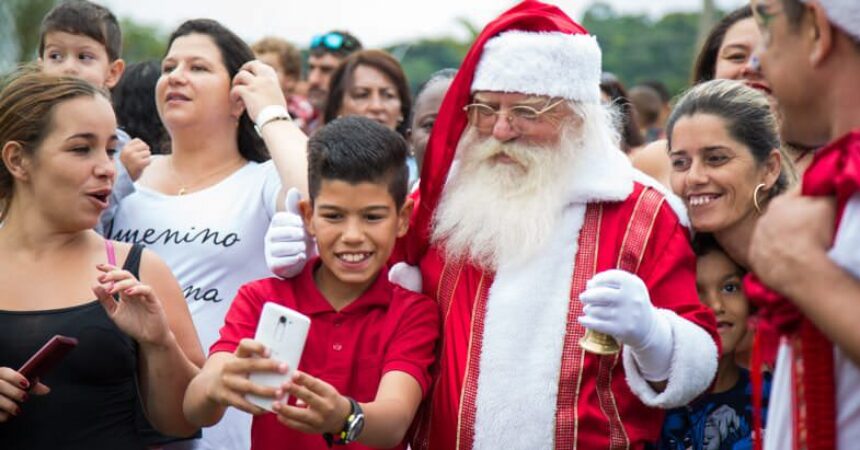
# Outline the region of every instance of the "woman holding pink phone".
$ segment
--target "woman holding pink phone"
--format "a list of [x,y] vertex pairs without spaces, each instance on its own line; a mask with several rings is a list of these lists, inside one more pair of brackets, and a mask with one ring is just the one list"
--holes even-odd
[[[0,233],[0,369],[0,442],[3,448],[100,448],[145,449],[135,426],[135,408],[141,403],[149,419],[160,432],[184,437],[196,431],[182,415],[183,392],[204,359],[183,295],[170,270],[156,255],[137,246],[107,241],[92,230],[107,204],[115,176],[113,157],[116,140],[116,121],[107,94],[81,80],[21,72],[0,93]],[[56,333],[78,339],[78,345],[41,379],[29,381],[17,370]]]

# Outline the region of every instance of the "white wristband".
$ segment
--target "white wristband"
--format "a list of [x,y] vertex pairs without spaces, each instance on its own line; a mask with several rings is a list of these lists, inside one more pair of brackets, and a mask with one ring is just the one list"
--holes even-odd
[[292,121],[292,119],[285,107],[281,105],[270,105],[263,108],[258,114],[255,120],[255,128],[259,135],[261,134],[262,128],[269,123],[276,120],[283,120]]

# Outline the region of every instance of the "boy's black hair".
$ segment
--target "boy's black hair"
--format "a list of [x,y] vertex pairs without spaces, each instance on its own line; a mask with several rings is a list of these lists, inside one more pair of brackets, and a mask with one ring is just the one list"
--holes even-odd
[[313,135],[308,144],[308,177],[310,198],[312,205],[319,192],[323,181],[343,181],[353,184],[366,182],[387,184],[389,192],[399,210],[404,203],[408,192],[408,169],[406,163],[408,144],[400,134],[370,119],[359,116],[350,116],[335,120],[326,125]]
[[39,55],[43,56],[45,45],[45,36],[51,32],[66,32],[71,34],[82,35],[89,37],[104,45],[109,59],[112,62],[120,58],[122,49],[122,36],[119,24],[113,13],[103,6],[84,0],[71,0],[59,4],[49,11],[41,23],[40,32]]
[[133,138],[139,138],[148,144],[153,154],[164,154],[170,149],[170,138],[158,115],[155,99],[155,86],[161,74],[161,62],[153,60],[130,64],[125,70],[121,78],[111,93],[118,126]]
[[694,252],[697,257],[704,256],[714,251],[726,253],[711,233],[696,233],[696,234],[691,243]]

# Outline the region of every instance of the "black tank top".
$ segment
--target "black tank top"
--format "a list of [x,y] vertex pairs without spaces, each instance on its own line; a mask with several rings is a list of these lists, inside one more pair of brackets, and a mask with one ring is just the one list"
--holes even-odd
[[[78,338],[79,345],[41,381],[52,389],[48,395],[31,397],[21,405],[21,414],[0,425],[0,449],[145,449],[144,444],[135,427],[135,412],[140,403],[136,382],[138,353],[136,343],[116,326],[97,301],[62,309],[39,311],[0,311],[0,366],[18,368],[49,339],[56,334]],[[142,246],[134,245],[128,255],[123,268],[138,277]]]

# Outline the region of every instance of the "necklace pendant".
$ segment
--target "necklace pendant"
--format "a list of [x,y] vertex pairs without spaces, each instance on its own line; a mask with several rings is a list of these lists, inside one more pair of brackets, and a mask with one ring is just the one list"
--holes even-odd
[[181,188],[180,188],[177,194],[179,196],[181,196],[185,194],[186,193],[186,189],[187,188],[183,187]]

